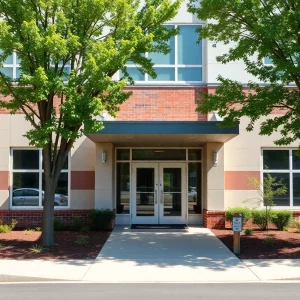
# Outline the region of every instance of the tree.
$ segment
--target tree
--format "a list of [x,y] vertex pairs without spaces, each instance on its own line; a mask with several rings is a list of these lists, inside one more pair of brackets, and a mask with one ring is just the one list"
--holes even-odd
[[[206,38],[218,43],[231,44],[228,52],[216,59],[223,64],[241,59],[245,64],[245,68],[247,72],[257,77],[264,85],[248,81],[247,92],[243,87],[242,83],[224,78],[219,75],[220,86],[216,88],[216,94],[203,94],[204,100],[199,102],[198,110],[204,113],[216,110],[224,119],[223,126],[231,126],[235,124],[243,117],[249,117],[247,131],[253,130],[255,122],[263,115],[267,119],[260,124],[260,135],[269,135],[278,130],[282,136],[274,143],[278,145],[287,145],[300,138],[300,45],[300,2],[296,0],[201,0],[201,7],[198,0],[190,0],[189,10],[197,15],[200,19],[208,21],[208,25],[199,30],[202,38]],[[285,113],[272,118],[268,117],[274,109],[282,109]],[[272,64],[264,64],[265,59],[271,60]]]
[[257,220],[259,221],[257,225],[261,225],[262,229],[268,230],[268,225],[270,222],[272,217],[271,214],[272,207],[276,205],[274,202],[274,198],[277,196],[284,196],[287,192],[287,188],[285,184],[280,180],[272,176],[269,172],[264,177],[262,182],[254,177],[248,177],[249,185],[256,189],[258,192],[259,198],[254,198],[246,200],[252,202],[253,202],[259,206],[264,205],[265,207],[265,212],[261,214],[261,211],[253,211],[253,221],[255,225]]
[[[0,64],[15,50],[20,61],[21,76],[13,80],[0,71],[0,92],[10,100],[0,100],[0,106],[9,109],[13,114],[21,110],[33,128],[26,133],[30,145],[42,148],[45,180],[42,241],[45,246],[53,246],[53,227],[54,195],[61,169],[76,139],[84,134],[99,131],[103,125],[96,118],[105,109],[110,115],[115,116],[119,105],[129,97],[130,93],[124,91],[127,81],[133,82],[126,69],[126,62],[130,61],[139,66],[140,71],[155,76],[151,61],[142,54],[149,52],[168,52],[168,39],[176,34],[177,30],[168,30],[161,25],[175,16],[182,0],[145,0],[141,6],[140,0],[0,0],[0,47],[1,51]],[[122,71],[122,80],[113,80],[113,75],[120,70]]]

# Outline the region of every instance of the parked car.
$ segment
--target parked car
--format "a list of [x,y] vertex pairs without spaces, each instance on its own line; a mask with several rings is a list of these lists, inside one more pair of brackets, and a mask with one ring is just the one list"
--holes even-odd
[[[39,206],[39,190],[34,188],[21,188],[13,191],[12,200],[13,207],[14,206]],[[67,206],[68,204],[68,197],[64,195],[60,194],[55,194],[54,203],[55,206]],[[42,204],[44,200],[44,191],[42,191]]]

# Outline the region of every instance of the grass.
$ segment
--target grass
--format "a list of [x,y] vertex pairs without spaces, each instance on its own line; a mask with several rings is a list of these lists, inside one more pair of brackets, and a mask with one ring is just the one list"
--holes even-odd
[[12,220],[10,225],[6,224],[4,224],[0,223],[0,233],[6,233],[12,231],[15,227],[18,222],[16,221],[18,220],[14,220],[14,219]]
[[0,244],[0,249],[4,248],[4,244]]
[[44,245],[39,245],[37,244],[32,247],[28,249],[30,250],[30,251],[37,254],[42,253],[46,250],[43,246]]

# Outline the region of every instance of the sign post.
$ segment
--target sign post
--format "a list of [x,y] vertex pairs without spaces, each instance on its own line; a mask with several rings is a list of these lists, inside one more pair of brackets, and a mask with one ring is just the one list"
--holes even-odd
[[234,214],[232,222],[232,229],[234,233],[233,242],[233,250],[234,254],[240,254],[240,233],[242,230],[242,215],[238,213],[237,213],[235,214]]

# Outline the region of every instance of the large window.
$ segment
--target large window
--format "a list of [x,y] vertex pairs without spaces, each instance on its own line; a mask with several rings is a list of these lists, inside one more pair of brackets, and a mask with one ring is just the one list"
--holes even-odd
[[158,77],[153,78],[147,74],[142,74],[134,64],[130,63],[127,65],[129,74],[130,74],[135,82],[146,82],[150,83],[163,82],[203,82],[202,61],[202,40],[198,41],[200,37],[196,31],[202,25],[169,25],[165,28],[180,27],[180,32],[177,36],[173,37],[169,40],[169,45],[171,50],[168,54],[156,53],[146,53],[145,56],[151,58]]
[[300,207],[300,156],[296,155],[297,150],[281,150],[273,149],[271,150],[263,150],[263,155],[262,159],[263,163],[263,176],[265,177],[268,173],[278,181],[280,181],[287,186],[287,193],[284,195],[275,197],[274,202],[276,206],[289,207]]
[[[42,153],[42,149],[12,149],[12,172],[11,207],[42,207],[44,199],[44,190],[45,186],[44,177]],[[54,204],[57,207],[69,207],[69,202],[68,196],[69,194],[69,171],[68,162],[67,160],[61,172],[55,193]]]

